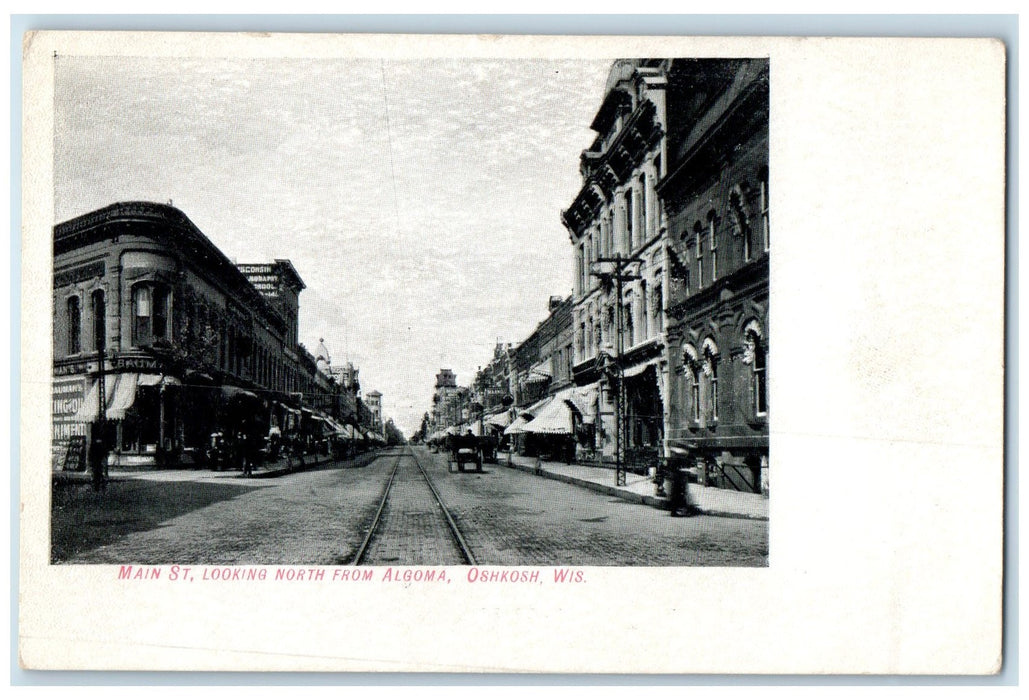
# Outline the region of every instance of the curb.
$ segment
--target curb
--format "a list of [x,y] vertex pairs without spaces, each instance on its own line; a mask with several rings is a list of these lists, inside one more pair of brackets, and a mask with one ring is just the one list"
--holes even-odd
[[[550,471],[544,469],[538,472],[535,468],[514,462],[498,459],[499,465],[546,478],[582,487],[591,490],[620,498],[627,501],[639,504],[652,506],[664,510],[671,510],[668,498],[644,495],[591,481]],[[763,521],[768,521],[769,517],[712,509],[706,509],[694,506],[695,514],[717,517]]]
[[366,452],[352,458],[340,460],[335,460],[328,458],[324,461],[314,461],[293,469],[285,468],[264,471],[252,474],[250,478],[275,478],[290,474],[301,473],[310,469],[332,463],[344,463],[341,468],[359,468],[365,466],[372,461],[378,456],[376,453]]

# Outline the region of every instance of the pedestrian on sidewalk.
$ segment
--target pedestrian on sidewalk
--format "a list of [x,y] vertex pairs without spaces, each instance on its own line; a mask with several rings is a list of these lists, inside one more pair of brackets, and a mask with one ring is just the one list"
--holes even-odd
[[104,491],[106,486],[106,476],[107,446],[104,425],[101,421],[93,425],[88,457],[91,471],[93,489],[98,492]]

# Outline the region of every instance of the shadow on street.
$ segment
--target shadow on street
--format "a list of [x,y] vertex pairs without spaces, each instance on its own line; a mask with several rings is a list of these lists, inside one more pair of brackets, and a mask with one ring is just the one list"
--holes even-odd
[[51,511],[51,563],[61,563],[78,554],[113,542],[131,533],[153,529],[163,522],[181,515],[243,494],[257,487],[243,484],[210,483],[190,481],[160,483],[141,480],[111,481],[103,493],[97,493],[88,485],[66,484],[54,487]]

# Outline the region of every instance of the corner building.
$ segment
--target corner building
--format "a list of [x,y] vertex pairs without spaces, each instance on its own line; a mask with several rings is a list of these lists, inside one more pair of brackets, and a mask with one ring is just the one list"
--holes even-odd
[[305,410],[313,415],[314,406],[306,406],[300,395],[324,399],[335,390],[315,369],[313,360],[297,343],[298,295],[305,285],[288,259],[269,264],[237,266],[227,259],[179,209],[146,201],[114,204],[54,226],[52,469],[85,469],[84,459],[73,459],[83,440],[104,429],[112,466],[157,466],[198,463],[212,430],[233,429],[256,435],[266,434],[271,425],[298,430]]

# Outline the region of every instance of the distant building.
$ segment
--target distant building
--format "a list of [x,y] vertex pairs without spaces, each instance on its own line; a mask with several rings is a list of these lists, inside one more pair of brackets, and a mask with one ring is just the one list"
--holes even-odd
[[365,395],[365,402],[371,412],[373,419],[373,425],[381,428],[383,424],[382,411],[382,393],[373,390]]
[[439,429],[443,429],[460,424],[465,418],[466,408],[463,404],[463,400],[468,394],[468,389],[457,385],[456,374],[450,369],[441,369],[436,376],[435,390],[433,396],[433,404],[432,421],[434,426]]

